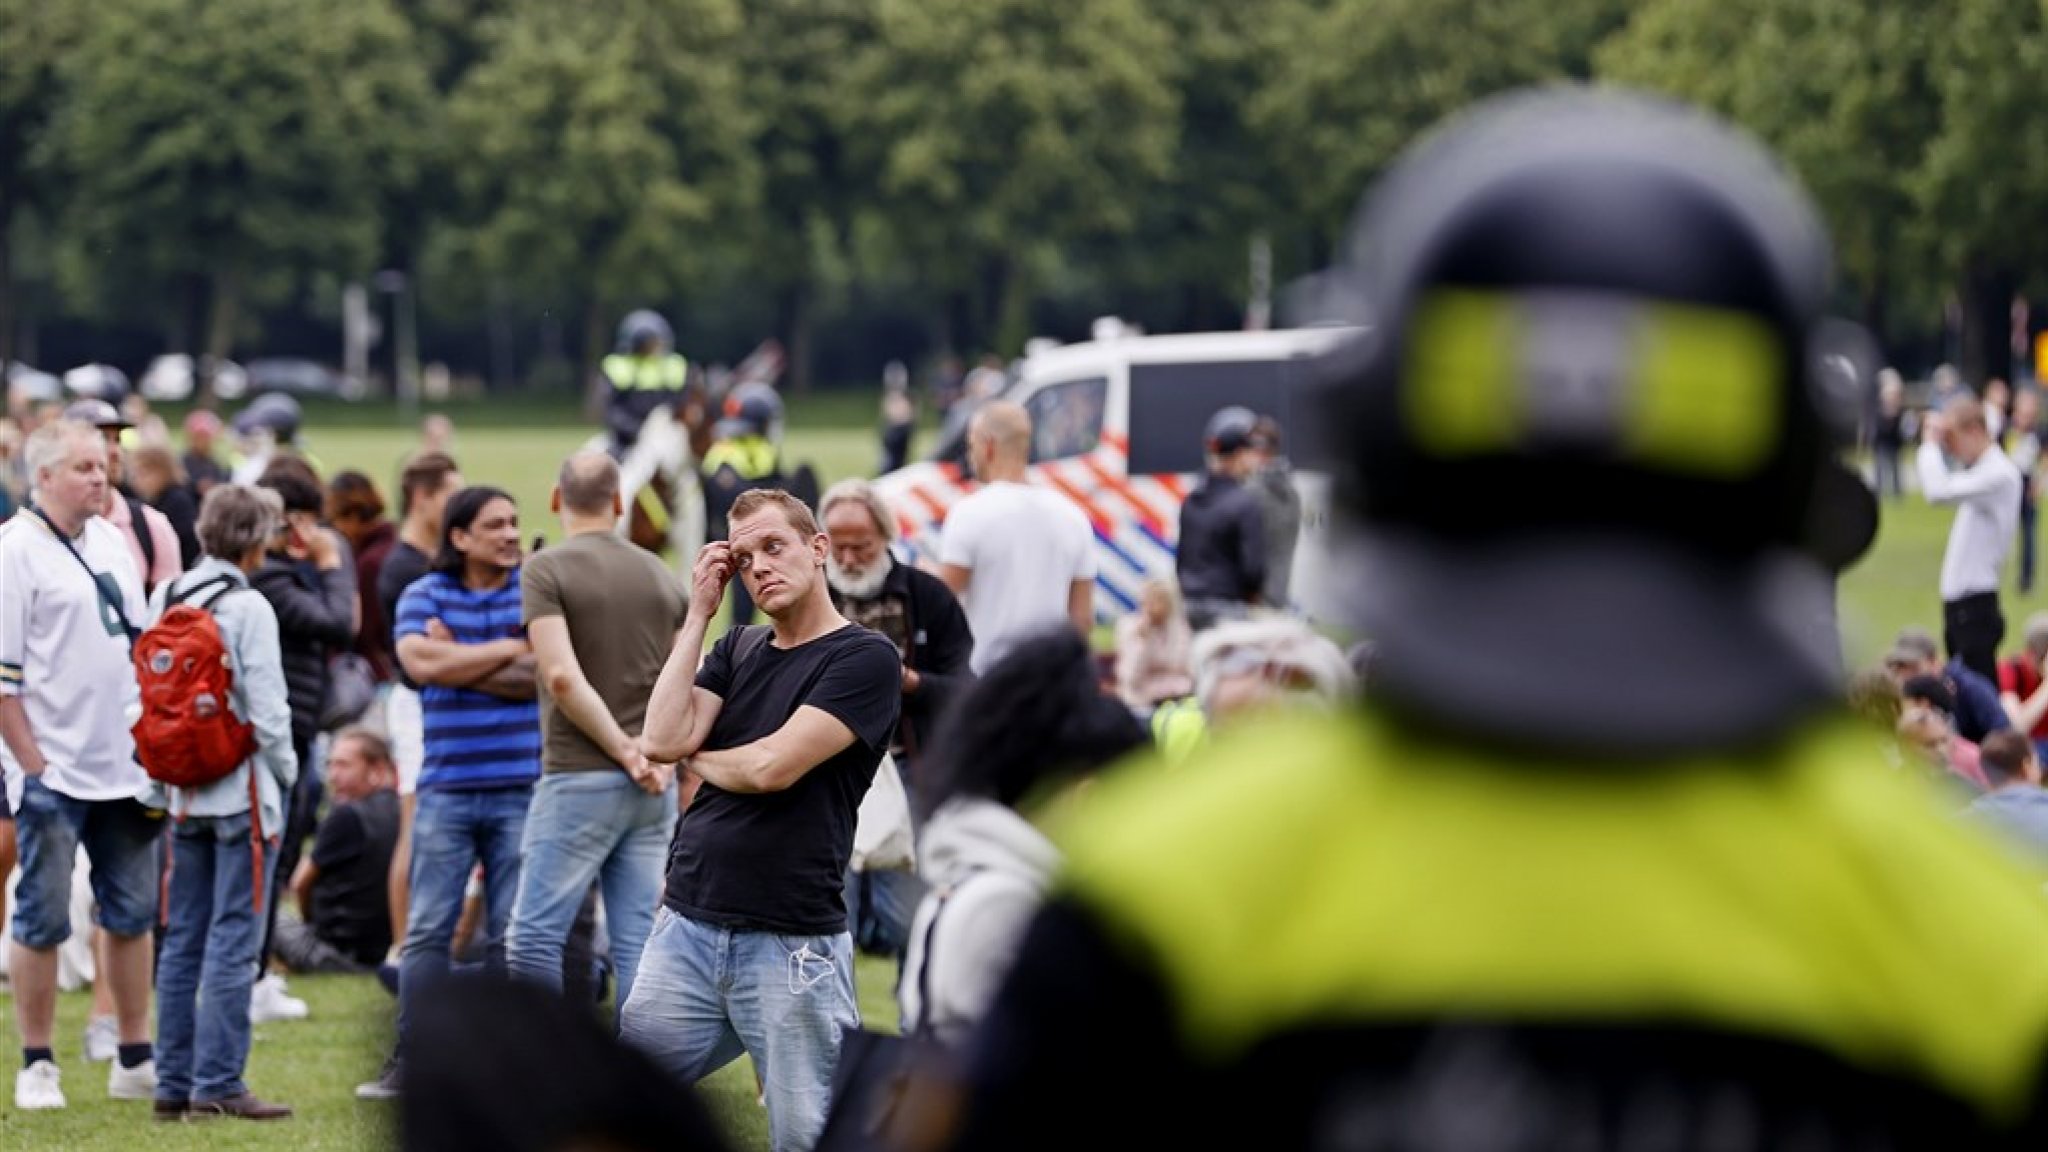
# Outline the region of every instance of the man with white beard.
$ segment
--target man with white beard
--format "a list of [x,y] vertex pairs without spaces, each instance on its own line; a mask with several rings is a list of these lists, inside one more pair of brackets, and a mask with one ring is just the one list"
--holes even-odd
[[[902,712],[889,747],[915,820],[921,821],[926,811],[918,767],[921,753],[952,694],[969,679],[973,637],[963,608],[948,587],[936,576],[896,561],[888,548],[895,517],[868,482],[854,478],[834,485],[820,498],[819,522],[830,542],[825,571],[834,606],[843,616],[890,639],[902,660]],[[885,860],[863,853],[862,845],[873,837],[886,846],[894,837],[869,825],[876,820],[900,830],[901,814],[886,820],[872,798],[863,806],[854,859],[847,872],[845,891],[850,931],[858,948],[901,960],[907,948],[910,925],[924,890],[909,864],[907,842],[902,853],[884,851]],[[885,784],[879,775],[873,789],[878,792]]]
[[819,520],[830,541],[826,573],[835,608],[850,620],[883,634],[895,644],[902,659],[902,715],[890,746],[911,797],[912,812],[920,812],[917,761],[946,702],[968,676],[974,641],[967,618],[958,600],[940,578],[895,560],[889,550],[895,520],[887,505],[867,481],[854,479],[834,484],[819,501]]

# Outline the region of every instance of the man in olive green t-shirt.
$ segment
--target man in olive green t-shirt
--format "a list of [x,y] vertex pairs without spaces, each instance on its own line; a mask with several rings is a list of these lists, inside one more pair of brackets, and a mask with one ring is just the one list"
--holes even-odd
[[567,536],[561,545],[536,553],[524,565],[521,581],[523,615],[537,662],[544,743],[542,779],[534,793],[522,847],[524,865],[509,929],[507,963],[513,974],[559,990],[565,941],[585,894],[595,880],[602,888],[619,1003],[626,1002],[658,901],[677,803],[673,767],[651,765],[635,750],[649,697],[687,612],[686,590],[654,555],[620,538],[615,531],[622,509],[618,466],[603,452],[580,452],[563,463],[551,501]]

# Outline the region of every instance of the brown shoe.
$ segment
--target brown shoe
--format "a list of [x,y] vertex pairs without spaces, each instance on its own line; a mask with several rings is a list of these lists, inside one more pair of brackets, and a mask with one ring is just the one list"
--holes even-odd
[[189,1116],[193,1120],[225,1117],[261,1121],[288,1119],[293,1115],[292,1109],[287,1106],[265,1102],[246,1092],[236,1096],[210,1101],[195,1101],[190,1105]]
[[153,1102],[152,1116],[155,1121],[161,1123],[181,1123],[185,1121],[190,1111],[189,1102],[182,1100],[174,1100],[158,1099]]

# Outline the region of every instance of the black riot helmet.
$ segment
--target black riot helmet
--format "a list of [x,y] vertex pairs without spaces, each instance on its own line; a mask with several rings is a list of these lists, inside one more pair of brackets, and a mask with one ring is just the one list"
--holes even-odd
[[615,352],[622,354],[638,354],[646,344],[657,343],[664,349],[672,348],[674,344],[673,332],[667,320],[657,311],[640,309],[631,312],[620,321],[615,340]]
[[1669,751],[1764,734],[1808,713],[1830,694],[1839,658],[1801,621],[1831,611],[1829,574],[1867,546],[1868,493],[1842,476],[1834,452],[1853,431],[1860,370],[1841,329],[1823,318],[1831,268],[1824,229],[1806,197],[1766,152],[1730,128],[1682,105],[1610,90],[1556,89],[1497,98],[1435,133],[1406,155],[1368,199],[1333,285],[1367,331],[1320,362],[1323,446],[1363,556],[1354,606],[1383,654],[1382,694],[1481,734],[1584,748]]

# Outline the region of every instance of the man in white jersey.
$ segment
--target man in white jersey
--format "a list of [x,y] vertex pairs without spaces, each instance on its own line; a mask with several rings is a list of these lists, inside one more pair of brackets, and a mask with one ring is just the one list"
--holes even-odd
[[1943,605],[1944,643],[1951,656],[1995,682],[1997,650],[2006,629],[1998,598],[2001,567],[2016,536],[2023,481],[2020,472],[1992,439],[1980,401],[1966,394],[1952,398],[1926,420],[1917,463],[1923,491],[1930,503],[1958,506],[1944,554],[1939,587]]
[[1092,528],[1078,507],[1056,492],[1029,484],[1026,477],[1032,437],[1031,416],[1019,405],[1006,401],[989,401],[975,414],[969,427],[968,463],[984,486],[951,508],[943,527],[940,576],[964,605],[975,642],[970,667],[981,674],[1018,641],[1033,633],[1068,622],[1086,638],[1093,624],[1092,597],[1096,563]]
[[17,824],[21,867],[9,959],[24,1065],[15,1082],[15,1106],[25,1111],[66,1106],[51,1046],[57,979],[57,948],[70,934],[68,907],[74,860],[81,844],[87,851],[118,1019],[119,1057],[110,1070],[108,1094],[117,1099],[151,1100],[156,1084],[149,1029],[150,930],[157,908],[157,875],[151,850],[161,824],[137,799],[150,784],[135,758],[130,726],[140,700],[130,663],[130,623],[141,619],[145,608],[139,573],[119,532],[99,515],[108,493],[106,446],[96,428],[64,419],[37,429],[24,452],[33,487],[32,504],[0,528],[0,761]]

